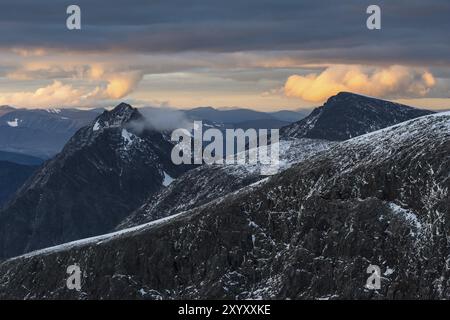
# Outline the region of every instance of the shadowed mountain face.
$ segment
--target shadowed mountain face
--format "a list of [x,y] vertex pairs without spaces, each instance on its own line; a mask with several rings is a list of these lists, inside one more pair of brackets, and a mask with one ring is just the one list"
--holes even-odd
[[172,146],[160,133],[152,131],[135,132],[131,124],[142,119],[141,113],[126,104],[121,104],[111,111],[105,112],[96,119],[94,123],[79,130],[56,157],[46,162],[18,193],[5,209],[0,212],[0,259],[36,249],[107,232],[116,226],[126,215],[139,206],[144,199],[161,187],[166,176],[176,177],[184,168],[173,165],[170,158]]
[[30,165],[26,165],[5,161],[0,160],[0,208],[5,204],[33,173],[37,168],[37,166]]
[[[280,174],[204,205],[171,217],[117,233],[55,247],[0,263],[0,298],[74,298],[78,299],[169,298],[291,299],[396,298],[449,299],[450,295],[448,262],[450,258],[449,230],[450,224],[449,172],[450,168],[450,114],[440,114],[420,118],[340,143],[301,162]],[[65,287],[66,267],[77,263],[84,274],[81,291],[69,290]],[[382,273],[381,288],[376,291],[365,289],[368,265],[378,265]]]
[[322,106],[317,108],[307,117],[299,121],[281,129],[280,135],[284,138],[305,138],[320,139],[338,141],[346,140],[363,134],[381,129],[405,121],[425,115],[433,113],[432,111],[418,109],[403,105],[382,100],[345,92],[342,92],[332,97]]

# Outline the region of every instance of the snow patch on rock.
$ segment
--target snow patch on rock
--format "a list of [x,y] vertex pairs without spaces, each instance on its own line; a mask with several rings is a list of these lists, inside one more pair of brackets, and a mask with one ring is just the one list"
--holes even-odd
[[92,130],[94,131],[94,132],[99,130],[100,128],[100,124],[98,120],[97,120],[94,125]]
[[122,129],[122,130],[121,134],[123,139],[127,146],[129,146],[133,141],[134,135],[129,132],[125,129]]
[[11,121],[7,121],[8,126],[13,127],[17,127],[19,126],[19,122],[20,120],[16,118],[15,119]]
[[394,203],[389,203],[389,206],[393,213],[400,216],[405,219],[409,223],[417,228],[417,230],[421,230],[422,226],[421,221],[420,223],[419,219],[415,213],[409,210],[403,208]]
[[174,179],[168,174],[164,171],[164,176],[163,185],[167,187],[168,186],[172,183]]

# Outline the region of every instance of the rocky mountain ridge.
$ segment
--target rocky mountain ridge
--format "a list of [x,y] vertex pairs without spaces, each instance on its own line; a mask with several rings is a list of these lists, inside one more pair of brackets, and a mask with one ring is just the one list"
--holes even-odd
[[[0,264],[0,298],[31,299],[43,298],[98,299],[130,298],[139,299],[200,299],[205,298],[238,299],[386,299],[450,299],[450,273],[448,267],[449,256],[450,204],[448,190],[450,186],[450,113],[443,113],[419,118],[340,143],[268,179],[174,216],[106,236],[64,245],[5,261]],[[83,271],[82,289],[79,293],[65,288],[66,269],[69,264],[78,264]],[[368,276],[366,270],[369,265],[378,265],[382,273],[380,290],[371,290],[365,286]]]
[[422,116],[433,113],[432,111],[419,109],[400,104],[347,92],[341,92],[334,96],[330,97],[324,105],[313,110],[311,114],[305,118],[281,129],[280,135],[285,139],[294,138],[302,138],[321,139],[335,141],[341,141],[397,124],[398,123]]
[[136,133],[130,123],[142,118],[138,110],[126,104],[121,104],[111,111],[105,111],[91,124],[79,130],[70,140],[59,155],[45,163],[25,184],[6,207],[0,211],[0,258],[9,257],[32,250],[107,232],[111,230],[132,211],[141,205],[142,201],[161,188],[166,177],[175,177],[186,169],[172,164],[170,156],[173,145],[165,139],[160,132],[146,130]]

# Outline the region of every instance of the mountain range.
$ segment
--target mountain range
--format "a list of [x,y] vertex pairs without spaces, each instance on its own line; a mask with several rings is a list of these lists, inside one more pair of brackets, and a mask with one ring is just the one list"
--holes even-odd
[[289,123],[298,121],[307,116],[310,112],[310,110],[304,110],[300,109],[296,111],[284,110],[272,112],[264,112],[241,108],[225,109],[217,109],[210,107],[200,107],[186,110],[185,111],[186,115],[191,119],[198,120],[229,124],[238,124],[242,122],[253,121],[259,121],[263,120],[267,121],[271,120]]
[[[174,166],[170,160],[171,144],[165,135],[135,124],[145,120],[139,111],[122,103],[111,111],[106,111],[76,133],[60,153],[37,170],[0,213],[0,273],[0,298],[29,299],[284,299],[450,299],[448,262],[450,258],[449,226],[450,114],[432,112],[350,93],[339,93],[304,119],[281,129],[279,173],[269,177],[260,176],[260,165],[203,165],[195,168]],[[65,288],[66,267],[73,264],[79,265],[84,274],[81,291],[72,291]],[[369,265],[378,265],[382,273],[380,290],[371,290],[365,287]]]
[[[76,131],[92,122],[104,109],[99,108],[90,110],[82,109],[19,109],[8,106],[0,106],[0,151],[22,154],[44,159],[48,159],[59,153]],[[184,120],[191,122],[198,120],[221,129],[238,127],[243,129],[252,128],[280,128],[300,119],[307,115],[308,111],[292,111],[284,110],[276,112],[261,112],[243,108],[229,109],[217,109],[210,107],[200,107],[189,110],[176,110]],[[169,109],[150,107],[142,107],[141,112],[151,119],[156,114],[164,121],[166,112],[174,110]]]
[[59,109],[36,110],[16,109],[9,107],[1,107],[0,118],[0,150],[10,152],[28,155],[45,159],[52,157],[58,153],[77,130],[91,122],[99,113],[97,110]]
[[18,164],[36,166],[41,164],[45,161],[43,159],[23,154],[11,152],[0,151],[0,161],[6,161]]

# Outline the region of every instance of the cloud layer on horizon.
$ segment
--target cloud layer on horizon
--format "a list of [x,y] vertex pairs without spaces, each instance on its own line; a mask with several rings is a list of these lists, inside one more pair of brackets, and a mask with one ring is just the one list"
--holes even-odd
[[0,28],[10,31],[0,33],[0,103],[32,107],[65,106],[96,106],[126,98],[145,101],[163,101],[174,106],[214,105],[219,106],[237,105],[258,108],[272,107],[305,108],[322,101],[339,90],[353,91],[385,98],[400,99],[426,98],[443,99],[450,98],[450,43],[448,39],[450,7],[448,0],[421,1],[417,0],[377,1],[382,9],[382,31],[368,31],[365,25],[366,9],[373,2],[368,0],[323,1],[303,0],[250,0],[246,1],[176,0],[157,2],[141,0],[117,1],[113,0],[77,1],[82,11],[82,31],[68,31],[65,26],[66,2],[24,0],[20,1],[3,0],[0,15]]
[[123,98],[132,92],[139,83],[143,76],[138,72],[129,72],[127,73],[109,74],[99,80],[105,79],[105,83],[92,89],[86,88],[76,88],[72,85],[63,83],[61,81],[55,80],[50,84],[31,91],[27,91],[17,92],[0,95],[0,105],[5,105],[18,106],[26,108],[47,108],[53,106],[76,107],[87,107],[95,105],[100,101],[112,101]]

